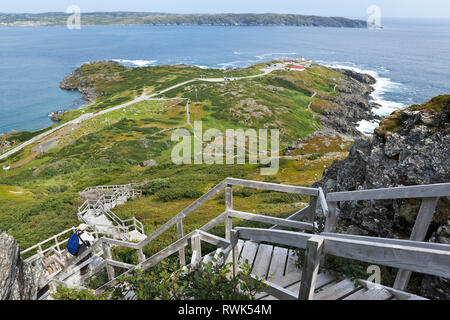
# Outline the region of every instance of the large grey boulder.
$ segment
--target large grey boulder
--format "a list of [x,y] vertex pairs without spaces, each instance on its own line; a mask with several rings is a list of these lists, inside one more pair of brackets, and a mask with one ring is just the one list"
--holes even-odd
[[15,239],[11,236],[5,233],[0,233],[0,300],[36,300],[39,287],[39,280],[42,275],[42,271],[22,261],[20,256],[19,247]]

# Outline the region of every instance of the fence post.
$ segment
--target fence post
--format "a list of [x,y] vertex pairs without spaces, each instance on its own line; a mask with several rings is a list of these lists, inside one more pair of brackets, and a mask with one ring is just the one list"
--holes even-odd
[[[183,219],[180,219],[177,223],[177,236],[178,240],[179,240],[184,237],[183,224]],[[180,266],[183,267],[186,265],[185,249],[183,246],[183,248],[179,250],[179,254]]]
[[145,256],[143,252],[143,249],[142,248],[137,251],[138,255],[138,260],[139,264],[143,263],[145,260]]
[[[415,224],[410,237],[410,240],[415,241],[423,241],[425,238],[427,233],[438,203],[439,198],[424,198],[421,205]],[[412,273],[411,271],[403,270],[399,270],[395,280],[394,287],[396,289],[404,291],[406,290],[409,282],[410,277]]]
[[199,234],[195,234],[191,239],[191,244],[193,252],[191,260],[191,265],[193,269],[195,269],[200,266],[202,254],[201,251],[201,239]]
[[318,197],[314,196],[311,196],[310,198],[309,211],[307,217],[308,218],[308,222],[313,223],[314,223],[315,219],[315,217],[317,206]]
[[62,255],[62,250],[61,252],[60,244],[59,244],[57,236],[54,237],[54,238],[56,245],[57,250],[60,255]]
[[307,242],[305,257],[305,261],[303,266],[301,284],[299,294],[299,300],[312,300],[314,297],[315,286],[320,265],[320,261],[324,243],[324,238],[315,236],[309,239]]
[[[112,258],[111,249],[109,244],[103,241],[102,242],[102,246],[105,257],[105,260],[111,260]],[[106,267],[108,276],[108,279],[111,280],[115,277],[114,267],[110,265],[107,263]]]
[[329,210],[329,214],[327,218],[326,219],[325,228],[325,232],[330,233],[334,233],[336,230],[337,223],[338,219],[338,215],[337,202],[329,202],[328,205]]
[[231,239],[232,253],[233,273],[233,277],[236,277],[239,270],[238,261],[238,254],[239,256],[238,246],[239,234],[237,230],[232,230],[231,233]]
[[[227,185],[226,189],[225,190],[225,202],[226,210],[228,213],[228,211],[233,209],[233,192],[232,185]],[[232,217],[230,217],[227,213],[227,216],[225,222],[225,235],[227,240],[231,240],[232,222]]]

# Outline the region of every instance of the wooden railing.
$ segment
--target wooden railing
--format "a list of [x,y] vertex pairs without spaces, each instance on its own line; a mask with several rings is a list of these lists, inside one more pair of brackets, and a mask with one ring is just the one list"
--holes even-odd
[[[213,244],[230,244],[233,219],[247,220],[275,225],[279,227],[287,227],[305,231],[312,231],[315,214],[316,203],[319,195],[319,189],[244,180],[231,178],[227,178],[221,182],[178,214],[141,242],[133,243],[104,237],[100,239],[106,261],[82,279],[87,279],[106,268],[110,281],[97,290],[101,291],[117,282],[114,272],[114,266],[121,266],[128,270],[122,276],[131,272],[137,268],[148,269],[174,253],[178,252],[181,267],[186,267],[186,259],[185,248],[191,239],[194,254],[191,260],[191,265],[196,265],[201,254],[198,237],[203,241],[209,242],[213,241]],[[305,218],[309,222],[298,222],[300,216],[294,216],[289,219],[283,219],[233,210],[233,186],[245,187],[263,190],[306,195],[311,197],[309,206],[302,211],[308,213]],[[225,189],[225,211],[199,229],[184,236],[183,220],[200,206],[217,195]],[[178,240],[155,255],[147,259],[143,253],[143,248],[174,226],[176,226]],[[131,265],[112,260],[107,248],[113,246],[130,248],[136,250],[138,254],[138,265]],[[225,221],[226,225],[225,229],[226,239],[221,238],[205,233]]]
[[[105,237],[98,240],[96,247],[89,250],[84,254],[92,253],[101,247],[104,262],[82,278],[85,280],[106,268],[109,281],[95,292],[99,293],[118,282],[113,267],[120,267],[128,270],[123,275],[130,274],[137,268],[144,270],[150,268],[173,254],[178,253],[181,268],[186,266],[186,256],[185,249],[190,241],[194,253],[191,259],[191,266],[197,265],[201,256],[201,241],[212,242],[216,245],[232,245],[237,243],[236,237],[258,241],[273,242],[294,247],[307,248],[309,261],[303,271],[308,280],[303,283],[299,295],[303,299],[310,298],[316,272],[319,265],[318,259],[322,252],[333,255],[390,266],[402,269],[398,277],[404,278],[403,273],[418,272],[448,277],[448,262],[449,249],[440,245],[421,242],[426,233],[439,197],[450,196],[450,184],[446,184],[334,193],[325,195],[321,188],[312,188],[227,178],[214,187],[175,216],[142,241],[136,243]],[[338,215],[338,202],[345,201],[400,199],[406,198],[423,198],[423,203],[413,233],[411,241],[340,235],[335,233]],[[309,205],[285,219],[233,210],[233,190],[234,186],[305,195],[310,197]],[[225,192],[225,210],[202,227],[186,235],[184,233],[184,219],[209,200],[223,191]],[[149,258],[144,257],[143,249],[150,243],[176,225],[178,240]],[[111,255],[111,246],[131,248],[137,251],[138,265],[133,265],[114,260]],[[255,229],[241,228],[233,230],[234,219],[246,220],[273,225],[271,229]],[[313,231],[317,212],[326,218],[325,233],[319,236],[303,233],[305,231]],[[208,231],[225,222],[225,240],[207,233]],[[416,252],[425,260],[419,264],[410,257]],[[288,297],[287,291],[275,286],[271,290]],[[302,232],[276,230],[284,227],[295,229]]]
[[420,242],[416,241],[388,239],[347,235],[325,234],[315,235],[288,231],[246,228],[235,228],[235,237],[259,242],[263,241],[297,248],[306,249],[305,260],[303,266],[300,290],[298,295],[268,283],[269,287],[266,291],[280,299],[293,299],[310,300],[314,297],[315,284],[321,261],[323,255],[329,255],[381,265],[445,278],[450,278],[450,245]]
[[[410,199],[413,198],[418,199],[422,199],[422,203],[409,240],[418,241],[423,241],[426,236],[440,197],[450,197],[450,183],[441,184],[388,188],[368,190],[361,190],[357,191],[329,193],[326,197],[326,201],[329,209],[325,227],[325,232],[331,233],[335,232],[339,214],[338,205],[339,202],[354,201],[380,200]],[[410,271],[400,270],[395,281],[394,288],[401,290],[406,290],[411,275]]]

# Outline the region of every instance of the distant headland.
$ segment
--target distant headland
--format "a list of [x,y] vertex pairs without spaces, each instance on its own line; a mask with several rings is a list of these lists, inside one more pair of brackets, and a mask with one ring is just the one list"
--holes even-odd
[[[363,28],[367,28],[367,23],[362,20],[356,20],[340,17],[326,17],[291,14],[276,14],[272,13],[262,14],[181,14],[136,12],[88,12],[82,14],[82,25],[203,25],[226,26],[299,26],[322,27]],[[15,26],[42,26],[65,25],[70,14],[59,12],[33,14],[25,13],[0,13],[0,25]]]

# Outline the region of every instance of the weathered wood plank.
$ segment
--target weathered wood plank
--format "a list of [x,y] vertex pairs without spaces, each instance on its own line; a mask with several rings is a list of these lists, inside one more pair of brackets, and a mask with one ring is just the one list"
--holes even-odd
[[201,261],[202,254],[201,247],[201,236],[197,233],[191,238],[191,242],[192,252],[193,250],[191,261],[191,265],[194,269],[198,267],[200,265]]
[[398,290],[393,288],[370,282],[366,280],[358,279],[358,282],[367,289],[379,288],[383,288],[390,292],[397,300],[408,300],[412,298],[416,300],[428,300],[428,299],[409,293],[404,291]]
[[295,250],[290,249],[288,253],[288,257],[286,262],[285,273],[286,275],[290,274],[294,274],[298,275],[299,280],[303,271],[297,265],[298,258],[296,254]]
[[[233,190],[231,185],[227,185],[226,189],[225,190],[225,202],[226,212],[228,212],[233,209]],[[232,217],[228,214],[225,221],[225,236],[227,240],[231,240],[232,221]]]
[[301,230],[313,230],[313,224],[309,223],[293,221],[280,218],[254,214],[234,210],[230,210],[229,215],[234,218],[235,218],[271,224],[275,224],[281,226],[293,228]]
[[392,296],[390,292],[383,288],[374,288],[367,290],[363,289],[343,299],[344,300],[388,300],[392,298]]
[[310,197],[309,210],[307,216],[307,221],[310,223],[314,223],[316,214],[318,198],[317,196],[312,196]]
[[271,183],[255,181],[246,180],[231,178],[227,178],[226,183],[232,185],[264,190],[268,190],[287,193],[301,194],[313,196],[318,196],[318,189],[305,187],[286,185]]
[[320,235],[329,238],[337,238],[344,239],[361,241],[377,243],[386,244],[405,246],[416,247],[430,249],[446,251],[450,251],[450,246],[446,244],[435,243],[406,240],[385,238],[380,238],[364,236],[344,234],[328,233],[325,232]]
[[[317,278],[315,292],[322,289],[325,289],[330,286],[334,284],[335,284],[335,277],[329,274],[323,273],[322,273],[317,276]],[[299,292],[301,282],[299,281],[295,283],[294,283],[289,286],[285,288],[293,292]],[[317,294],[316,292],[315,295]]]
[[283,277],[284,275],[285,268],[287,259],[288,249],[275,246],[273,252],[271,263],[268,274],[268,280],[276,284],[278,279]]
[[202,241],[204,241],[218,247],[225,248],[231,245],[231,243],[230,241],[225,239],[206,232],[199,230],[198,233]]
[[307,240],[313,235],[303,233],[286,231],[282,230],[261,229],[255,228],[247,228],[235,227],[239,232],[239,237],[242,239],[246,239],[255,241],[272,243],[290,246],[298,248],[306,248]]
[[396,199],[419,198],[425,198],[446,197],[450,196],[450,183],[444,183],[442,184],[426,185],[402,187],[367,190],[363,190],[346,192],[329,193],[326,198],[328,202],[352,201],[371,200]]
[[328,215],[326,219],[325,226],[325,232],[331,233],[335,233],[337,224],[338,219],[339,211],[337,207],[337,203],[331,202],[329,203],[328,204]]
[[324,195],[323,189],[319,187],[319,200],[322,210],[322,212],[326,218],[327,217],[329,216],[328,202],[327,204],[325,193]]
[[125,263],[117,261],[111,259],[107,259],[105,260],[107,264],[108,265],[109,265],[126,269],[131,269],[137,267],[134,265]]
[[224,222],[228,215],[227,212],[224,212],[212,220],[210,221],[199,229],[200,230],[207,232],[210,230],[223,222]]
[[[422,204],[420,209],[411,235],[409,240],[419,241],[423,241],[425,238],[437,206],[439,198],[427,198],[422,200]],[[394,288],[401,290],[406,290],[411,275],[411,271],[403,270],[399,270],[394,284]]]
[[[112,260],[111,248],[109,244],[105,242],[102,242],[102,246],[103,252],[105,256],[105,260]],[[114,268],[109,264],[107,263],[106,267],[109,281],[110,280],[112,280],[115,276]]]
[[356,288],[354,282],[348,279],[344,279],[318,293],[314,295],[314,300],[337,300],[345,298],[348,295],[361,289],[362,288],[359,284]]
[[314,292],[316,284],[320,263],[320,259],[324,244],[324,239],[320,237],[313,237],[307,241],[306,251],[305,256],[305,260],[302,272],[302,277],[299,294],[299,300],[311,300],[314,296]]
[[[183,219],[180,219],[177,223],[177,238],[178,240],[182,238],[183,238],[184,234],[183,227]],[[185,248],[183,246],[183,248],[179,250],[179,262],[181,267],[184,267],[186,264]]]
[[266,298],[264,297],[270,296],[274,297],[280,300],[297,300],[298,298],[296,293],[282,287],[272,282],[268,281],[264,282],[268,287],[265,288],[264,291],[267,295],[260,298]]
[[254,266],[252,270],[252,274],[257,276],[261,278],[267,279],[268,272],[270,265],[272,257],[273,246],[262,244],[260,244],[258,250],[257,254],[255,258]]
[[326,253],[345,258],[377,264],[422,273],[439,276],[446,278],[450,278],[450,252],[441,250],[436,250],[417,247],[394,245],[362,241],[333,238],[326,237]]
[[[307,216],[308,214],[310,209],[309,205],[296,212],[287,218],[285,219],[287,220],[298,221],[302,218],[308,217]],[[281,227],[282,226],[274,225],[276,226],[273,226],[269,229],[280,229]]]
[[[253,264],[257,251],[258,248],[258,244],[254,242],[250,241],[246,241],[244,244],[241,255],[239,260],[240,260],[243,264],[247,259],[250,266],[253,266]],[[239,237],[241,237],[240,231],[239,233]]]
[[197,232],[192,232],[184,237],[150,257],[143,263],[139,264],[136,268],[140,268],[145,271],[146,270],[152,267],[171,255],[179,251],[181,247],[183,247],[187,246],[189,239],[194,236]]
[[[386,243],[380,243],[333,237],[323,237],[326,242],[326,253],[337,256],[396,268],[448,278],[450,277],[450,252],[448,251],[409,246],[393,245]],[[301,249],[312,235],[287,231],[261,229],[237,228],[241,238],[293,246]]]

